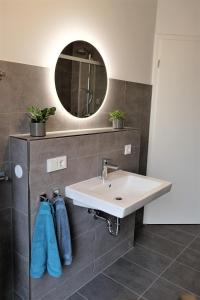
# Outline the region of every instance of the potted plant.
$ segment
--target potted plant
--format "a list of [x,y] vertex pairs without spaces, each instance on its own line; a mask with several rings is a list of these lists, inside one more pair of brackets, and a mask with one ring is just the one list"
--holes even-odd
[[124,112],[117,110],[114,111],[109,113],[109,121],[111,121],[113,126],[113,129],[122,129],[124,126],[124,116],[125,118]]
[[28,115],[31,120],[30,127],[30,135],[33,136],[38,137],[45,136],[46,134],[46,122],[51,115],[55,115],[56,108],[54,107],[44,108],[42,109],[37,106],[32,106],[28,108]]

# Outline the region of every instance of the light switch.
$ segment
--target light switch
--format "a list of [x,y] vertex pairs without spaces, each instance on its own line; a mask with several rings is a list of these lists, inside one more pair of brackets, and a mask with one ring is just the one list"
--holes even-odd
[[125,145],[124,148],[124,155],[128,155],[132,153],[132,148],[131,144],[127,144],[129,145]]
[[67,168],[67,156],[62,156],[58,157],[49,159],[47,159],[47,173],[56,171],[61,170]]

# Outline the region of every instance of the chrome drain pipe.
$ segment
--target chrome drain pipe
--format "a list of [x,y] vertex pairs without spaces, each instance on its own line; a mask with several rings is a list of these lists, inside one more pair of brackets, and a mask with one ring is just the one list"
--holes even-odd
[[105,213],[101,211],[93,209],[88,209],[88,213],[93,215],[94,219],[98,219],[102,220],[106,222],[109,234],[116,237],[119,235],[120,229],[120,218],[108,215],[108,217],[106,213]]

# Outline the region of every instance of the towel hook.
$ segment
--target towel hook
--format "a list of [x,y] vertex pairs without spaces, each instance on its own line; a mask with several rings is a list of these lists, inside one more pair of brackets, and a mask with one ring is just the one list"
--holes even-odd
[[60,189],[56,188],[58,189],[53,190],[53,198],[54,198],[60,195]]
[[6,72],[0,70],[0,80],[2,80],[5,76],[6,78]]
[[41,203],[42,202],[48,201],[47,194],[43,193],[45,194],[41,194],[39,197]]
[[8,177],[3,170],[1,173],[0,171],[0,181],[8,181],[9,178]]

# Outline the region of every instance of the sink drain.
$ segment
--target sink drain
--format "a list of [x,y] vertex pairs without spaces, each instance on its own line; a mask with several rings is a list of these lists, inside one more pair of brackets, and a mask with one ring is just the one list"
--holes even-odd
[[116,197],[115,200],[119,200],[118,201],[123,199],[121,198],[123,197]]

